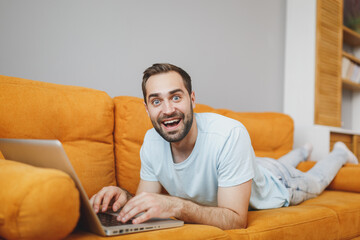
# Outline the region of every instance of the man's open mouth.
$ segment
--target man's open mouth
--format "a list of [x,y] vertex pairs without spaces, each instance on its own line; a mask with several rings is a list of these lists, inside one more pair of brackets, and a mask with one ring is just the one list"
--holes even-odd
[[161,123],[163,123],[165,127],[170,128],[175,127],[180,123],[181,119],[173,119],[171,120],[166,120]]

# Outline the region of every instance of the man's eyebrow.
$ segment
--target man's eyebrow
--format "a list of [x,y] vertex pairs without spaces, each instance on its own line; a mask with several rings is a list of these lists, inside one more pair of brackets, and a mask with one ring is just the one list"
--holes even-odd
[[[173,89],[175,90],[171,90],[169,93],[170,95],[174,94],[178,92],[184,93],[185,92],[181,89]],[[160,93],[151,93],[153,94],[149,94],[148,99],[152,99],[151,98],[160,96]]]
[[153,97],[158,97],[159,95],[159,93],[151,93],[153,94],[149,94],[148,99],[152,98]]
[[171,91],[168,93],[173,94],[179,92],[183,93],[185,92],[181,89],[176,89]]

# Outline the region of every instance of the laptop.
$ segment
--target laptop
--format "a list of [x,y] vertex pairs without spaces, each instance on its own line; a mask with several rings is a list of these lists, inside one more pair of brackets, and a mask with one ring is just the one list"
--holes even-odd
[[0,139],[0,150],[5,159],[17,161],[39,167],[59,169],[70,175],[79,191],[81,200],[81,206],[80,225],[87,230],[96,234],[103,236],[108,236],[124,234],[161,229],[184,226],[184,222],[179,220],[169,218],[167,219],[153,218],[140,224],[132,224],[130,220],[126,223],[123,223],[116,220],[117,213],[110,212],[100,213],[96,214],[91,205],[89,199],[76,174],[64,150],[60,141],[56,140],[13,139]]

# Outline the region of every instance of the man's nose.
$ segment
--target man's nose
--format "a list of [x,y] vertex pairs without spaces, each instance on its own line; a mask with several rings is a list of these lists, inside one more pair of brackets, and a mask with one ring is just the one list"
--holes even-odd
[[166,103],[162,106],[164,106],[163,111],[163,113],[168,115],[172,114],[175,110],[175,108],[171,102],[167,101],[163,102]]

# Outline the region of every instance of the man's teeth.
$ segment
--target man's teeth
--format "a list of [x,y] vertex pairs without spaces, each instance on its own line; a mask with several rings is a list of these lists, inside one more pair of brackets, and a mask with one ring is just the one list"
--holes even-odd
[[166,121],[163,123],[167,125],[168,124],[176,123],[180,121],[178,120],[171,120],[170,121]]

